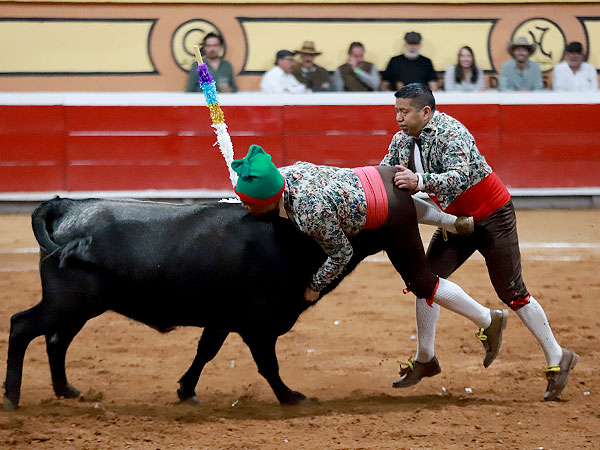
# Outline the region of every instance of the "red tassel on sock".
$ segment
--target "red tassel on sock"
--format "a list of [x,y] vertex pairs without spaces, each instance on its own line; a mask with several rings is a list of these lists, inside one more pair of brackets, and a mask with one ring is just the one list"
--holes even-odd
[[525,299],[511,301],[508,306],[514,311],[515,311],[528,304],[529,304],[529,298],[532,296],[528,295],[524,298]]
[[439,286],[439,278],[438,276],[436,284],[433,291],[431,295],[426,301],[428,305],[429,306],[433,308],[434,299],[433,298]]

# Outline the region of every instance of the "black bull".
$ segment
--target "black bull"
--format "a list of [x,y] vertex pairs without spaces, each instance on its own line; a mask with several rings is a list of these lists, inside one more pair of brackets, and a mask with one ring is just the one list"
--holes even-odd
[[[14,409],[19,405],[24,355],[29,343],[38,336],[45,335],[53,388],[56,395],[62,397],[78,397],[79,391],[68,383],[65,368],[65,356],[70,343],[88,320],[111,310],[163,332],[178,326],[204,327],[193,363],[179,381],[178,398],[196,401],[195,389],[204,365],[215,357],[230,332],[239,333],[249,348],[261,375],[267,380],[281,404],[295,404],[305,401],[306,396],[287,387],[280,377],[275,347],[278,337],[291,329],[301,313],[309,307],[302,297],[311,278],[326,257],[319,245],[311,238],[298,231],[290,222],[273,214],[258,218],[248,215],[239,204],[220,204],[190,206],[131,201],[53,199],[42,204],[32,215],[32,226],[40,247],[40,271],[42,286],[42,299],[38,304],[11,317],[4,404],[6,409]],[[344,274],[350,273],[363,258],[382,249],[380,234],[376,231],[364,231],[353,239],[354,255]],[[340,276],[320,296],[329,293],[345,276]]]

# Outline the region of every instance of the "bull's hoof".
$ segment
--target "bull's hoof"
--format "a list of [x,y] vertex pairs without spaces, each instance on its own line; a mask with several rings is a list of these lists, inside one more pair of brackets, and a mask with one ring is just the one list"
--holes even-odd
[[291,391],[284,396],[286,397],[281,398],[280,401],[281,405],[285,406],[304,405],[309,405],[313,403],[313,401],[305,396],[305,395],[299,392],[295,391]]
[[193,396],[186,399],[180,400],[181,405],[182,404],[194,406],[198,406],[201,404],[201,400],[195,395],[193,395]]
[[3,397],[3,406],[4,410],[11,411],[18,409],[18,402],[14,402],[9,399],[5,394]]
[[[177,394],[179,399],[181,403],[188,404],[199,404],[200,402],[194,390],[186,390],[185,388],[181,387],[177,389]],[[181,386],[181,382],[180,385]]]
[[55,388],[55,393],[56,397],[61,398],[79,398],[81,394],[81,392],[71,384],[67,384],[67,385],[61,388]]

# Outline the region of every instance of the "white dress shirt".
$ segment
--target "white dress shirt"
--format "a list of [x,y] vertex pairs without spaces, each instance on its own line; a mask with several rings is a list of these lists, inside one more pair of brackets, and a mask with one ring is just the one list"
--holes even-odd
[[552,86],[553,90],[568,91],[594,91],[598,90],[598,77],[597,72],[593,65],[585,62],[582,62],[578,71],[574,73],[565,60],[555,66],[553,70],[553,77]]
[[293,74],[284,72],[279,66],[275,66],[264,74],[260,84],[261,91],[265,93],[274,93],[278,94],[283,93],[307,93],[308,91],[306,87],[295,78]]

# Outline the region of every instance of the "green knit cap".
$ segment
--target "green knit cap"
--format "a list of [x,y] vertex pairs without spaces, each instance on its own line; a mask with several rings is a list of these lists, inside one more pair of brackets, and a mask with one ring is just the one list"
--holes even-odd
[[260,205],[264,205],[272,203],[278,200],[284,188],[285,183],[283,178],[276,167],[271,161],[271,156],[267,153],[258,145],[252,145],[249,149],[247,156],[242,159],[233,161],[231,167],[239,175],[235,191],[243,201],[253,204]]

